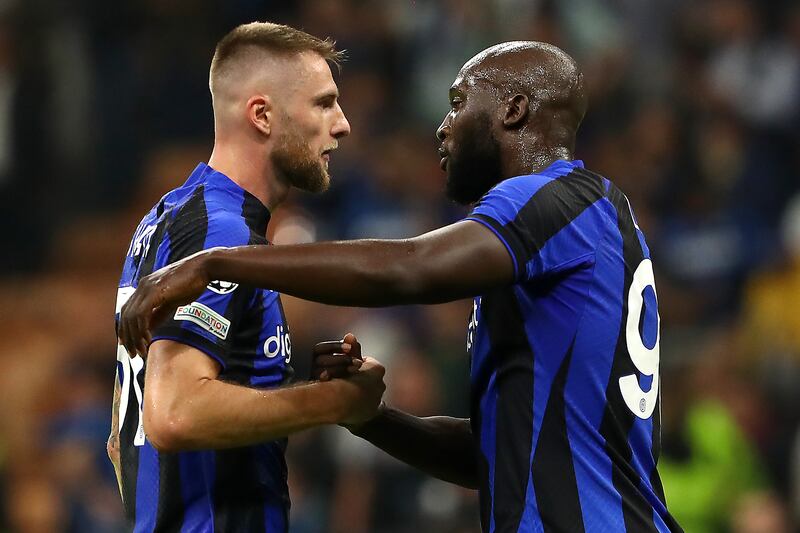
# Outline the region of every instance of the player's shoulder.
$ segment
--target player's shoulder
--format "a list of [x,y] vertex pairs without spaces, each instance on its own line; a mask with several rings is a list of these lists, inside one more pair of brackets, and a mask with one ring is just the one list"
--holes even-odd
[[552,176],[536,173],[531,174],[521,175],[508,178],[495,185],[489,192],[502,193],[509,195],[520,194],[528,195],[538,190],[554,179]]
[[511,177],[503,180],[488,192],[500,195],[530,198],[535,194],[546,196],[554,194],[561,188],[565,186],[591,186],[599,190],[606,187],[606,181],[602,176],[586,169],[581,161],[570,161],[558,160],[542,170],[528,174]]
[[554,170],[552,166],[543,172],[533,176],[534,182],[538,188],[530,200],[543,208],[575,210],[581,210],[607,197],[609,192],[610,181],[599,174],[586,169],[582,164],[572,164],[563,161],[564,165],[559,165]]
[[571,221],[589,207],[598,202],[602,203],[601,212],[609,209],[605,200],[608,194],[610,181],[600,175],[585,169],[582,162],[559,161],[540,172],[508,178],[498,184],[486,194],[476,206],[473,214],[490,216],[502,223],[518,218],[535,221],[536,225],[545,220],[559,220],[566,219]]
[[173,243],[186,240],[203,241],[203,248],[218,246],[233,246],[247,243],[249,230],[241,212],[232,208],[230,203],[218,199],[214,191],[204,186],[197,186],[190,190],[174,191],[172,196],[166,195],[168,209],[166,213],[167,233]]

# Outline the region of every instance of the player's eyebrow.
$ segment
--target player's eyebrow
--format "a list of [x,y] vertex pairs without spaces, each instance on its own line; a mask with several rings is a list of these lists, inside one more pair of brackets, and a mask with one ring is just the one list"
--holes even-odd
[[339,95],[338,90],[331,90],[315,96],[313,100],[315,104],[332,104],[338,99]]

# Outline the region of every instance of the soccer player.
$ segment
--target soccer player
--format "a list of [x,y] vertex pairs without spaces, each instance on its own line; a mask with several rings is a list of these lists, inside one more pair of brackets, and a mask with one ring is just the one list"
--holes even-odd
[[660,445],[659,374],[659,321],[653,271],[646,242],[624,194],[611,181],[589,170],[573,156],[575,136],[587,106],[583,77],[574,60],[555,46],[533,42],[510,42],[487,48],[463,65],[449,91],[450,109],[437,132],[450,198],[474,206],[467,219],[414,238],[403,240],[368,240],[263,248],[245,247],[210,250],[146,277],[122,313],[121,340],[132,351],[146,352],[150,327],[180,304],[190,301],[212,279],[220,278],[262,286],[330,304],[369,306],[443,302],[475,295],[466,346],[471,358],[471,420],[442,417],[416,418],[388,408],[353,431],[403,460],[437,477],[480,490],[482,527],[485,532],[681,531],[667,510],[656,466]]
[[[368,359],[354,378],[286,386],[291,377],[292,344],[278,293],[243,284],[211,279],[194,298],[153,331],[153,341],[147,361],[120,346],[109,452],[118,470],[126,514],[135,532],[154,531],[286,532],[289,506],[284,454],[287,434],[325,423],[356,423],[375,416],[383,390],[383,368]],[[328,154],[349,131],[329,65],[341,58],[331,41],[324,41],[288,26],[254,22],[235,29],[218,42],[209,72],[215,122],[215,145],[208,164],[200,163],[182,186],[166,194],[141,221],[129,246],[118,291],[117,312],[132,293],[143,275],[194,253],[214,246],[263,245],[270,213],[293,187],[318,193],[328,187]]]

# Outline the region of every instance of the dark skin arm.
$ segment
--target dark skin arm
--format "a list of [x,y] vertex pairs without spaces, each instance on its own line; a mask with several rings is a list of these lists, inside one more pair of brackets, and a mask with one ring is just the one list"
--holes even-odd
[[349,428],[352,433],[368,441],[398,459],[436,478],[468,488],[478,489],[477,457],[478,451],[471,431],[470,420],[440,416],[421,418],[384,406],[376,417],[359,427]]
[[329,304],[353,306],[381,306],[440,303],[476,295],[489,289],[513,282],[513,264],[505,246],[488,228],[474,221],[462,221],[411,239],[395,240],[364,240],[284,246],[253,246],[213,249],[201,252],[142,278],[136,291],[121,311],[120,340],[129,352],[146,356],[152,327],[174,311],[176,307],[194,300],[211,280],[217,279],[268,288],[305,299]]
[[[375,417],[360,425],[345,425],[353,434],[363,438],[398,459],[436,478],[468,488],[478,489],[477,448],[471,430],[470,420],[440,416],[420,418],[383,405]],[[349,365],[348,372],[352,374],[358,371],[359,365],[351,365],[361,360],[361,346],[353,334],[348,333],[343,340],[318,343],[314,349],[314,368],[321,372],[322,381],[330,379],[325,373],[330,369],[340,369],[342,365]]]

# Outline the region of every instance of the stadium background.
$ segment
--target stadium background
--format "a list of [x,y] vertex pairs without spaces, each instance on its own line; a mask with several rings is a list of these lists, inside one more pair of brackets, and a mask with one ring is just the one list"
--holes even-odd
[[[661,469],[670,507],[689,532],[796,532],[800,510],[800,313],[797,302],[800,292],[800,5],[789,1],[705,0],[637,0],[357,1],[155,0],[81,1],[5,0],[0,3],[0,488],[0,532],[120,532],[121,508],[104,447],[109,422],[115,348],[112,315],[121,260],[137,221],[160,195],[183,180],[211,152],[212,120],[206,75],[215,41],[236,24],[257,19],[290,23],[319,36],[333,36],[350,54],[338,83],[353,132],[332,157],[333,188],[322,197],[297,194],[274,214],[271,231],[278,243],[338,238],[410,236],[462,217],[465,211],[444,201],[434,131],[447,109],[447,89],[462,62],[490,43],[518,38],[546,40],[562,46],[582,62],[592,102],[579,139],[578,154],[591,168],[613,179],[630,197],[653,251],[661,310],[664,441]],[[289,452],[293,532],[465,533],[479,531],[475,493],[424,478],[334,427],[292,437]],[[381,310],[339,309],[286,299],[298,375],[307,372],[310,345],[352,330],[388,368],[388,402],[413,413],[467,415],[467,360],[463,352],[469,303]]]

